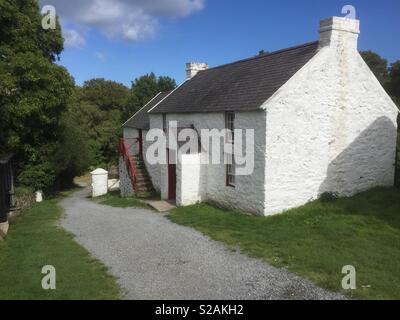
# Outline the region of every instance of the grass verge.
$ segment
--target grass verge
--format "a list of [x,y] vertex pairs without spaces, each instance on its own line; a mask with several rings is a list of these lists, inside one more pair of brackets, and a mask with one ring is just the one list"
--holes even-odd
[[[177,208],[169,217],[173,222],[195,228],[214,239],[233,247],[239,247],[243,252],[266,261],[278,267],[286,266],[289,270],[306,277],[323,287],[346,294],[350,297],[366,299],[400,299],[400,190],[380,188],[353,197],[340,199],[330,202],[316,201],[276,216],[266,217],[259,217],[244,215],[239,212],[220,209],[204,204]],[[344,265],[351,265],[356,268],[357,290],[345,291],[341,288],[341,281],[344,276],[341,272]]]
[[[120,294],[120,290],[115,278],[109,275],[105,266],[90,256],[86,250],[74,241],[71,235],[56,225],[63,212],[57,203],[59,199],[51,199],[35,205],[21,216],[12,220],[9,234],[4,241],[0,243],[0,300],[19,300],[23,299],[30,300],[69,299],[67,300],[118,299]],[[56,290],[43,290],[41,284],[42,279],[45,275],[40,273],[44,265],[53,265],[56,269]]]

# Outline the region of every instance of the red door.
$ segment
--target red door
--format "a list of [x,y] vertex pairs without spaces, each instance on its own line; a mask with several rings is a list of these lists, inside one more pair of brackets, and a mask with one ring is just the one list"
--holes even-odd
[[139,136],[138,140],[139,144],[139,154],[142,158],[143,156],[143,134],[141,128],[139,131]]
[[170,161],[173,156],[170,153],[167,149],[168,157],[168,199],[172,201],[176,201],[176,164],[174,163],[169,163],[172,161]]

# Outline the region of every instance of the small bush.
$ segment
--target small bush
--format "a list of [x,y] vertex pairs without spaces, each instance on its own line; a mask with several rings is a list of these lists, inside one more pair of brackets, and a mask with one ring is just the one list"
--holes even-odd
[[333,192],[325,192],[320,195],[319,200],[322,202],[333,202],[338,199],[338,194]]
[[54,170],[48,165],[27,165],[18,176],[18,183],[25,186],[32,188],[35,190],[47,190],[53,186],[56,179],[56,174]]
[[16,196],[21,196],[30,195],[34,193],[34,189],[30,187],[26,186],[18,186],[15,188],[15,192]]

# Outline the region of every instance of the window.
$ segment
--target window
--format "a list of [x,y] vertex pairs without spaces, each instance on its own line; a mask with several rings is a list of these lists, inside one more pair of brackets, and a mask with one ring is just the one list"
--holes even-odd
[[235,113],[231,112],[227,112],[225,118],[225,124],[227,131],[226,142],[229,143],[234,143],[234,129]]
[[166,114],[163,114],[163,130],[166,135],[167,133],[167,121]]
[[[226,185],[231,187],[235,187],[235,165],[233,161],[232,162],[232,164],[227,164],[226,167]],[[233,160],[233,155],[231,155],[232,159]]]
[[[226,137],[226,142],[232,144],[232,152],[234,149],[234,129],[235,113],[231,112],[227,112],[225,115],[225,125],[227,130]],[[226,166],[226,185],[231,187],[235,187],[235,163],[234,154],[227,154],[228,159]]]

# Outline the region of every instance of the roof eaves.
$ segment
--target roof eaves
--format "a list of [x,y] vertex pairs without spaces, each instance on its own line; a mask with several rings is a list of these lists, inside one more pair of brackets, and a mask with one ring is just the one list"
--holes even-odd
[[152,111],[159,105],[167,98],[172,94],[178,89],[186,83],[192,79],[188,79],[186,80],[181,84],[171,91],[162,99],[153,107],[148,111],[146,112],[149,113],[157,113],[156,111],[154,112]]
[[217,69],[236,64],[249,61],[256,60],[268,57],[285,52],[305,47],[314,45],[318,43],[318,41],[313,41],[302,44],[294,46],[287,48],[281,49],[273,52],[260,55],[235,61],[217,66],[200,71],[202,72],[206,72],[208,71]]
[[126,124],[132,120],[133,119],[134,119],[137,114],[138,114],[144,109],[153,101],[163,92],[160,92],[156,95],[147,103],[139,110],[130,118],[120,127],[122,127],[126,126]]

